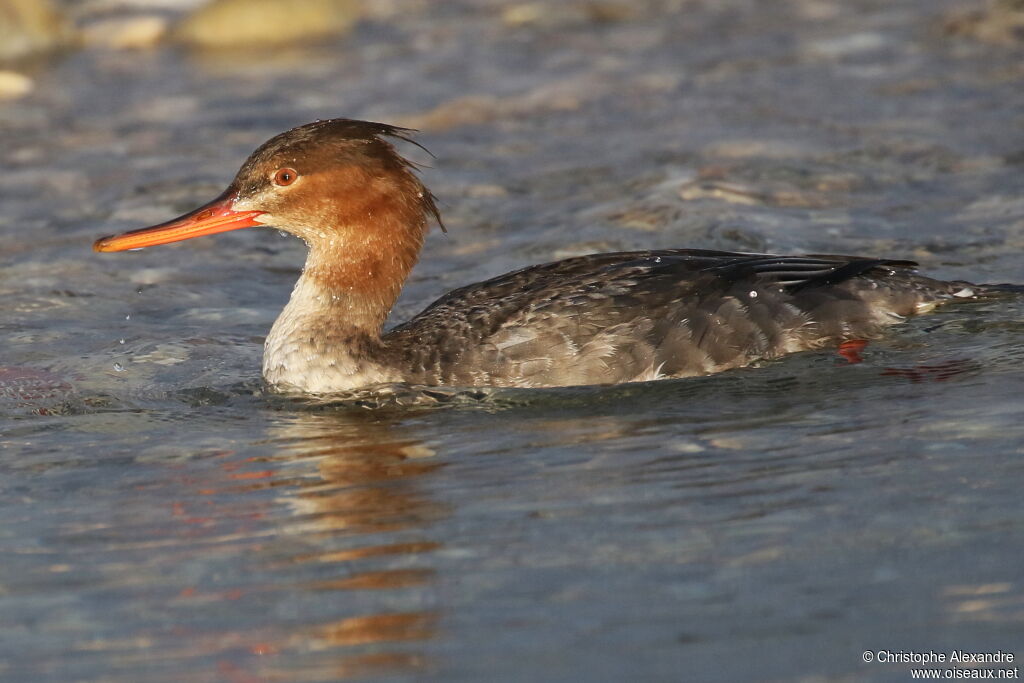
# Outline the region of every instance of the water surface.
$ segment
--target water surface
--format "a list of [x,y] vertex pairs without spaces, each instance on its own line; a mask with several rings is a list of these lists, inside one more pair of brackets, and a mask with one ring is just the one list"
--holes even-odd
[[1022,49],[943,33],[943,17],[961,3],[926,1],[665,2],[632,3],[630,11],[592,11],[592,3],[532,3],[517,15],[501,2],[454,2],[363,22],[352,35],[312,47],[221,55],[166,48],[136,53],[84,49],[37,66],[33,95],[0,105],[4,163],[0,220],[0,507],[0,681],[665,680],[908,680],[910,666],[862,663],[863,650],[1008,650],[1024,657],[1022,366],[1020,298],[956,305],[894,329],[852,364],[830,349],[707,378],[615,387],[422,395],[399,389],[378,402],[322,402],[266,394],[258,377],[261,344],[302,264],[302,246],[271,231],[250,230],[124,255],[95,255],[88,248],[95,237],[164,220],[218,195],[250,150],[272,134],[315,118],[349,116],[417,125],[436,160],[412,149],[441,204],[450,233],[434,233],[393,317],[402,320],[448,289],[535,262],[592,251],[676,246],[865,254],[917,259],[936,277],[1024,283],[1020,256],[1024,206]]

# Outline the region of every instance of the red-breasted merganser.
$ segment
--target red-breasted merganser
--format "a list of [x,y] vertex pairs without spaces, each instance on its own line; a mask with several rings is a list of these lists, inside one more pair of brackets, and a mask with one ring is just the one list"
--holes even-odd
[[432,194],[421,184],[413,164],[398,154],[388,138],[412,142],[410,130],[379,123],[334,118],[301,126],[271,138],[247,159],[226,191],[210,203],[167,223],[97,240],[95,250],[105,252],[135,249],[241,228],[269,225],[303,238],[309,248],[307,261],[289,301],[265,341],[263,376],[277,390],[316,393],[338,392],[394,381],[428,385],[539,387],[618,383],[704,375],[846,340],[875,338],[884,327],[947,300],[975,297],[981,287],[964,282],[944,282],[915,275],[913,261],[825,255],[784,256],[689,249],[673,249],[588,255],[529,267],[450,292],[412,319],[382,334],[382,327],[418,255],[431,218],[443,226]]

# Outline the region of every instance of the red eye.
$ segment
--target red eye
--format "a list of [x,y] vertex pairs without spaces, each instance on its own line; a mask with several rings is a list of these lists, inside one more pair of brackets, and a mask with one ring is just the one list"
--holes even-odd
[[274,184],[280,186],[287,186],[293,183],[298,177],[298,172],[292,168],[281,168],[274,173],[273,180]]

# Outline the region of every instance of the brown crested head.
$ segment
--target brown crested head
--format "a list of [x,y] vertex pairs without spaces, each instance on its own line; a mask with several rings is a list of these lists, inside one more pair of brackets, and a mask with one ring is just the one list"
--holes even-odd
[[306,124],[273,137],[253,152],[238,172],[228,191],[235,196],[234,209],[261,211],[260,222],[293,233],[313,245],[339,231],[349,238],[357,238],[372,225],[386,230],[389,222],[397,222],[407,229],[426,230],[427,218],[434,218],[444,230],[434,197],[418,178],[416,165],[400,155],[388,138],[400,140],[422,147],[411,138],[411,130],[386,124],[346,119],[329,119]]
[[268,224],[301,237],[313,248],[347,245],[387,249],[388,243],[418,251],[431,217],[444,229],[434,198],[418,178],[416,165],[400,155],[388,139],[402,140],[422,147],[411,138],[412,130],[386,124],[338,118],[309,123],[277,135],[256,149],[241,167],[228,189],[213,201],[185,215],[162,224],[98,240],[93,247],[98,251],[123,251],[242,228]]

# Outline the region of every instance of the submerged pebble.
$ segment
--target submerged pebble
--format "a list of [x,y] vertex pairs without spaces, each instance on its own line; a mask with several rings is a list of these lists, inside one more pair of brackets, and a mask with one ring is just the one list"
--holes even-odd
[[73,43],[77,35],[71,24],[49,0],[4,0],[0,5],[0,60],[12,60],[65,47]]
[[14,71],[0,70],[0,99],[16,99],[24,96],[31,92],[34,87],[34,83],[32,79],[25,75]]
[[109,19],[95,22],[83,28],[83,38],[87,44],[118,50],[147,49],[156,46],[168,31],[168,19],[158,15],[144,15],[132,17]]
[[1005,45],[1019,45],[1024,43],[1024,3],[1020,0],[990,0],[984,7],[975,9],[957,9],[947,15],[943,28],[947,34],[968,36],[986,42]]
[[205,48],[249,48],[317,40],[349,31],[364,14],[361,0],[215,0],[201,8],[181,23],[173,34],[181,42]]

